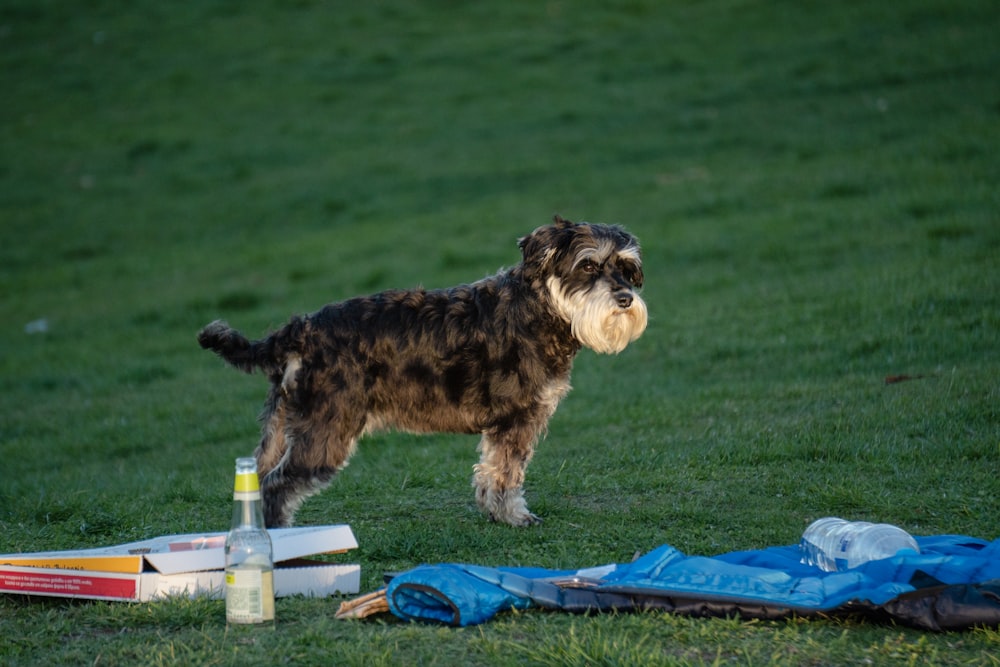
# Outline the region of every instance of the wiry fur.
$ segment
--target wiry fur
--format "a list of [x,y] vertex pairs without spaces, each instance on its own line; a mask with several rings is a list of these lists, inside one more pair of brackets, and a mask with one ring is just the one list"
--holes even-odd
[[477,503],[490,519],[520,526],[540,521],[526,506],[522,490],[526,466],[557,405],[568,391],[573,358],[583,345],[602,353],[618,353],[643,332],[647,321],[646,307],[638,293],[643,277],[638,241],[618,226],[568,222],[556,216],[554,224],[539,228],[519,242],[523,262],[472,284],[437,290],[393,290],[331,304],[312,314],[293,317],[287,325],[259,341],[252,341],[219,320],[201,330],[198,342],[246,373],[260,368],[272,382],[262,417],[262,439],[255,453],[261,478],[267,526],[289,525],[302,500],[324,487],[348,461],[363,434],[391,428],[413,432],[447,432],[480,434],[480,461],[473,469]]

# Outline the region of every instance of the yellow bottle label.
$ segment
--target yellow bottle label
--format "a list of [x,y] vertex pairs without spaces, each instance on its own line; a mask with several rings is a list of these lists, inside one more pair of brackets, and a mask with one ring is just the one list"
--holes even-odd
[[234,491],[234,500],[240,501],[249,500],[260,500],[261,496],[259,486],[259,479],[256,473],[246,473],[242,474],[237,474],[235,478]]
[[235,480],[234,491],[240,493],[259,491],[259,482],[258,475],[255,473],[236,474]]

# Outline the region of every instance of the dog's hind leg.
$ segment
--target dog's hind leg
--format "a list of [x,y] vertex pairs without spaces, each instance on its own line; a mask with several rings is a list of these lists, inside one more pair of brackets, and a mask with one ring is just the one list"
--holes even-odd
[[336,419],[334,412],[322,412],[307,419],[301,418],[290,406],[285,408],[284,423],[284,450],[281,459],[261,480],[265,522],[268,527],[278,527],[291,525],[297,510],[306,499],[325,488],[339,471],[345,467],[356,448],[356,443],[362,429],[362,425],[348,424]]
[[257,463],[259,476],[263,479],[270,471],[276,467],[283,457],[287,448],[286,432],[287,428],[286,420],[287,416],[286,402],[279,387],[273,385],[260,418],[262,430],[260,442],[254,453]]
[[478,448],[482,459],[474,468],[473,486],[475,487],[477,504],[490,520],[518,526],[526,526],[542,522],[540,518],[529,511],[523,495],[523,483],[527,465],[532,455],[536,434],[528,429],[515,429],[500,432],[484,433]]
[[265,476],[261,483],[264,502],[264,516],[266,526],[270,528],[291,526],[299,506],[310,496],[320,491],[330,483],[338,471],[338,467],[325,467],[310,469],[285,464],[281,464]]

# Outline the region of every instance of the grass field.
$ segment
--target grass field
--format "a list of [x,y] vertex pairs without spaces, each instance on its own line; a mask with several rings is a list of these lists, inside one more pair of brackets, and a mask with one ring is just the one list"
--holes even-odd
[[[826,515],[893,522],[915,533],[1000,537],[1000,13],[991,1],[915,0],[901,3],[723,0],[700,2],[321,3],[308,0],[186,3],[0,0],[0,553],[99,546],[165,534],[228,528],[233,459],[253,449],[265,381],[227,369],[194,341],[199,327],[220,316],[254,336],[329,301],[389,287],[440,286],[474,280],[518,261],[515,239],[559,213],[570,219],[623,223],[643,241],[650,322],[646,335],[616,358],[581,353],[572,384],[528,472],[527,501],[546,523],[524,530],[489,524],[477,513],[470,484],[475,437],[387,435],[370,438],[331,488],[302,507],[300,524],[350,523],[361,547],[343,560],[362,564],[364,592],[379,587],[382,573],[438,561],[570,567],[626,561],[663,543],[701,555],[797,542],[808,521]],[[1000,637],[995,628],[935,635],[852,620],[765,622],[692,619],[655,613],[585,617],[525,611],[470,630],[332,619],[339,600],[279,599],[277,630],[248,645],[225,637],[223,602],[175,600],[139,605],[0,596],[0,662],[5,665],[312,664],[401,665],[999,664]]]

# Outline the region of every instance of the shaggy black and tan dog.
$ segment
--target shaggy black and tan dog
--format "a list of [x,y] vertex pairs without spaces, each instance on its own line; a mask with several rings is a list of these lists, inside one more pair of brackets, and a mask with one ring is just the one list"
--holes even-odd
[[643,333],[647,323],[647,308],[637,291],[644,282],[638,241],[619,226],[569,222],[557,216],[554,222],[519,240],[522,263],[474,283],[440,290],[393,290],[331,304],[310,315],[292,318],[285,327],[253,343],[223,322],[212,322],[199,333],[198,342],[246,373],[260,368],[272,381],[262,418],[262,439],[256,451],[268,527],[289,525],[302,500],[324,487],[349,460],[361,435],[380,430],[481,434],[479,463],[473,469],[477,503],[490,519],[522,527],[540,521],[526,506],[522,489],[525,470],[540,435],[568,389],[573,358],[583,345],[600,353],[618,353]]

